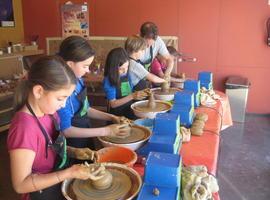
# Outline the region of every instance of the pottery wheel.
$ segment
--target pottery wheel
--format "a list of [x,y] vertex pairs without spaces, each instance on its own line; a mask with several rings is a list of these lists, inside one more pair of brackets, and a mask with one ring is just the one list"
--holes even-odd
[[132,185],[130,177],[126,174],[125,173],[115,169],[106,169],[109,170],[113,177],[112,185],[107,189],[102,190],[98,190],[93,187],[90,183],[89,180],[80,180],[78,179],[74,180],[73,184],[72,185],[72,189],[77,198],[77,200],[103,200],[122,199],[126,199],[126,197],[129,193],[132,188]]
[[156,107],[152,109],[153,108],[148,107],[148,103],[138,105],[135,107],[133,108],[141,112],[159,112],[167,110],[171,109],[169,108],[171,107],[167,104],[162,102],[157,102],[156,100]]
[[168,91],[164,92],[163,93],[161,89],[159,89],[154,91],[154,94],[161,95],[172,95],[176,93],[176,92],[180,90],[176,88],[170,88]]
[[103,140],[114,143],[120,144],[124,144],[136,142],[140,141],[146,138],[147,136],[147,134],[143,128],[135,126],[132,126],[131,129],[130,135],[126,137],[122,138],[118,137],[102,137]]

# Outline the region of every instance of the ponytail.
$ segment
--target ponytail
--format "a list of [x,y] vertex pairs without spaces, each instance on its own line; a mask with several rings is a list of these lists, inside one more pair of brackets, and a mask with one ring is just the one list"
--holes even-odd
[[28,80],[21,80],[18,84],[15,91],[14,98],[14,110],[17,111],[21,109],[26,103],[30,92],[30,84]]

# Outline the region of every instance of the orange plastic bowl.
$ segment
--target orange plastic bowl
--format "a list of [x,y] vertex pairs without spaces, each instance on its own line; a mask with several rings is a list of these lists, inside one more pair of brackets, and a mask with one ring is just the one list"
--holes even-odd
[[97,151],[98,153],[98,158],[97,162],[99,163],[106,162],[111,162],[116,163],[123,164],[127,166],[132,167],[137,160],[137,154],[132,150],[128,148],[117,146],[113,146],[111,147],[106,147],[101,149]]

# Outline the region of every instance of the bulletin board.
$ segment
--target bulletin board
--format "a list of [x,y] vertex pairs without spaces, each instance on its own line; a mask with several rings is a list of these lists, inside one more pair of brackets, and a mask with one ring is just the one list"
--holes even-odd
[[73,35],[78,35],[85,38],[89,37],[89,16],[88,5],[86,4],[65,4],[61,6],[61,10],[62,28],[62,35],[63,37],[67,37]]

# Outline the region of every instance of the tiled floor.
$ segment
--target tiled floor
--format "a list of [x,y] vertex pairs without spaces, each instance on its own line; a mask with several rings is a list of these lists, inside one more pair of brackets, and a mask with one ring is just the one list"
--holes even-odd
[[[235,123],[234,126],[227,129],[221,133],[221,142],[219,158],[218,175],[218,179],[220,187],[220,192],[221,200],[270,200],[270,188],[269,190],[270,181],[270,116],[261,116],[247,115],[245,124]],[[20,197],[12,190],[10,179],[9,160],[6,148],[6,133],[0,133],[0,200],[16,200]]]
[[270,116],[247,115],[245,123],[234,123],[233,127],[227,129],[221,133],[221,147],[219,156],[218,177],[220,188],[220,192],[221,200],[270,200],[270,191],[269,187],[270,183]]

